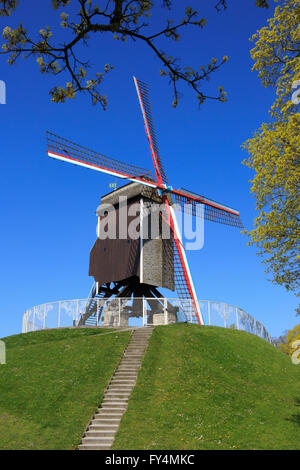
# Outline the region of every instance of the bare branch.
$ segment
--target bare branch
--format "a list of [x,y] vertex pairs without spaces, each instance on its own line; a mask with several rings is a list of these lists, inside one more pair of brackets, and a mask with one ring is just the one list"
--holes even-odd
[[[65,87],[56,86],[50,90],[51,100],[58,102],[63,102],[69,98],[74,98],[77,92],[89,93],[93,104],[100,103],[105,110],[106,96],[100,94],[98,88],[104,77],[113,67],[108,64],[104,65],[104,72],[96,74],[95,78],[87,78],[87,72],[91,67],[88,60],[81,59],[77,54],[77,46],[82,43],[87,45],[91,34],[109,33],[113,35],[114,39],[125,41],[130,38],[134,41],[142,42],[149,47],[162,64],[165,70],[160,70],[160,74],[168,76],[174,95],[173,106],[177,105],[181,94],[178,89],[179,83],[186,82],[195,92],[200,105],[207,99],[226,101],[226,94],[220,87],[216,96],[208,96],[201,89],[201,85],[228,60],[227,56],[220,60],[213,58],[208,64],[201,67],[199,71],[194,70],[190,67],[180,67],[178,59],[169,56],[156,45],[156,41],[163,37],[178,41],[184,28],[193,27],[203,28],[206,23],[204,18],[198,19],[198,12],[189,7],[185,7],[185,16],[175,23],[172,19],[167,19],[166,27],[159,31],[147,35],[142,32],[149,24],[149,17],[154,5],[154,0],[108,0],[104,8],[100,8],[93,0],[77,0],[79,8],[78,15],[79,21],[72,21],[69,14],[65,12],[60,13],[60,24],[62,28],[70,30],[74,35],[71,41],[59,46],[55,44],[52,33],[49,28],[41,29],[37,40],[32,39],[21,23],[15,30],[10,27],[4,28],[2,36],[4,40],[1,55],[7,54],[9,64],[14,64],[22,54],[26,58],[35,56],[42,74],[51,74],[56,76],[65,72],[70,78]],[[0,0],[2,7],[0,13],[8,15],[17,8],[17,0]],[[51,0],[54,10],[71,5],[71,0]],[[169,0],[162,0],[161,6],[172,11],[173,2]]]

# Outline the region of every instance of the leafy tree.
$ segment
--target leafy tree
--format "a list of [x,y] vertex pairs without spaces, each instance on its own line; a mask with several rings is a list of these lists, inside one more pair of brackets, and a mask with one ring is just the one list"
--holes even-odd
[[244,145],[249,154],[248,160],[244,162],[248,167],[254,170],[251,191],[256,196],[256,204],[259,214],[255,220],[253,230],[247,232],[250,238],[249,244],[255,244],[259,249],[259,253],[267,267],[267,271],[272,273],[273,281],[298,295],[300,274],[299,259],[300,237],[299,217],[300,209],[299,187],[300,175],[299,155],[300,143],[300,120],[298,91],[294,89],[300,86],[300,7],[299,0],[283,0],[275,9],[274,17],[268,20],[268,24],[255,34],[252,39],[256,43],[250,54],[255,62],[253,69],[257,71],[264,86],[275,88],[277,97],[270,110],[271,122],[263,124]]
[[286,338],[288,331],[285,331],[282,335],[277,338],[272,338],[273,345],[280,350],[285,353],[288,354],[288,350]]
[[298,324],[292,329],[288,331],[287,331],[281,336],[273,341],[273,344],[279,349],[286,354],[290,356],[292,356],[295,351],[299,349],[299,346],[295,347],[295,341],[300,341],[300,324]]
[[[226,102],[226,94],[221,86],[215,96],[207,96],[201,88],[204,82],[228,60],[227,55],[220,59],[212,58],[208,64],[201,66],[199,70],[195,70],[189,66],[181,67],[178,59],[171,56],[161,49],[157,43],[164,37],[177,42],[180,38],[182,30],[189,27],[205,28],[206,19],[199,17],[199,12],[181,2],[183,9],[183,16],[177,20],[170,18],[166,19],[166,24],[164,28],[158,31],[148,32],[152,25],[151,15],[154,11],[154,6],[161,5],[171,15],[173,11],[173,0],[97,0],[51,0],[52,7],[56,10],[66,7],[66,11],[60,12],[60,24],[64,31],[63,35],[64,41],[56,38],[48,26],[42,26],[36,39],[22,23],[15,29],[9,26],[5,27],[2,34],[4,41],[1,54],[9,54],[8,62],[12,65],[21,57],[35,57],[42,73],[56,75],[66,72],[70,78],[65,86],[56,86],[49,91],[53,102],[63,102],[67,99],[72,98],[79,92],[87,93],[91,98],[93,104],[100,103],[105,110],[107,103],[106,95],[101,94],[99,87],[104,77],[113,68],[110,64],[105,64],[102,71],[97,73],[92,77],[88,77],[89,61],[78,56],[78,45],[87,45],[92,37],[96,35],[100,40],[104,33],[112,35],[114,39],[122,41],[132,40],[136,42],[141,42],[150,48],[161,64],[160,75],[168,77],[169,81],[173,88],[173,106],[176,107],[180,94],[178,90],[178,82],[186,82],[195,91],[199,104],[203,103],[207,98]],[[10,16],[17,8],[19,0],[0,0],[0,16]],[[217,10],[226,9],[228,1],[224,0],[210,0]],[[268,8],[268,0],[255,0],[256,6]]]

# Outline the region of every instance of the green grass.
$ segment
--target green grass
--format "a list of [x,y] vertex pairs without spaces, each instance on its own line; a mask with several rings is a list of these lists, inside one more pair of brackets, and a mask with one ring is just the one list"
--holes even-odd
[[189,449],[300,449],[300,366],[293,365],[288,357],[260,338],[244,332],[216,327],[199,327],[195,325],[179,324],[155,328],[134,390],[114,443],[113,449]]
[[102,335],[111,330],[89,329],[62,329],[58,330],[48,330],[12,336],[4,339],[6,345],[7,365],[0,365],[0,449],[74,449],[79,443],[83,432],[89,420],[101,401],[104,391],[130,337],[130,332],[125,332]]
[[[300,449],[300,366],[293,365],[288,357],[258,337],[239,331],[214,327],[199,327],[195,325],[179,324],[155,328],[134,390],[114,443],[114,449]],[[107,384],[129,340],[130,332],[105,334],[111,330],[91,329],[62,329],[42,331],[4,338],[7,348],[7,365],[0,365],[0,449],[75,449],[91,416],[100,403]]]

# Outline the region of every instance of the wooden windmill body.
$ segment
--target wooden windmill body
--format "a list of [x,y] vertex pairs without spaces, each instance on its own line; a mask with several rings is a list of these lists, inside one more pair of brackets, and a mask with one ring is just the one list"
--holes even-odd
[[[151,299],[152,320],[155,324],[162,320],[162,295],[159,288],[175,291],[174,266],[172,253],[173,245],[168,225],[161,216],[162,209],[160,200],[152,188],[148,188],[137,183],[130,183],[102,197],[101,202],[96,212],[98,218],[97,233],[97,238],[90,253],[89,275],[94,277],[96,285],[96,295],[100,298],[112,296],[123,299],[133,297],[132,311],[128,311],[128,316],[142,316],[141,298]],[[114,312],[106,308],[104,324],[111,324],[111,318]],[[169,314],[173,310],[169,304]],[[113,226],[112,234],[108,230]]]
[[[192,320],[199,324],[204,324],[195,288],[175,215],[174,208],[197,217],[235,227],[243,228],[238,211],[200,195],[181,189],[176,190],[169,184],[159,150],[152,115],[148,86],[134,77],[134,79],[154,167],[155,176],[148,170],[110,158],[47,132],[48,153],[50,157],[98,171],[130,182],[130,183],[102,197],[101,202],[97,210],[98,220],[98,236],[90,254],[89,274],[95,278],[96,286],[91,295],[91,300],[86,312],[85,319],[95,312],[95,298],[129,298],[135,299],[132,306],[131,315],[141,311],[141,298],[152,298],[154,303],[151,315],[160,315],[162,294],[157,289],[161,287],[176,291],[182,305],[189,299]],[[99,235],[106,222],[105,218],[109,212],[115,213],[115,236],[106,238]],[[135,204],[138,208],[139,218],[135,237],[124,235],[136,213],[132,217],[131,210]],[[150,229],[154,219],[150,217],[151,209],[157,209],[159,230],[154,237]],[[121,197],[126,197],[126,206],[128,221],[125,225],[119,223],[119,213],[123,210]],[[111,300],[110,318],[113,318],[116,301]],[[168,304],[168,310],[176,316],[175,308]],[[109,210],[102,211],[108,204]],[[170,233],[166,238],[163,233]],[[122,237],[118,230],[122,229]]]
[[[137,183],[131,183],[102,197],[101,202],[96,212],[98,217],[98,237],[90,253],[89,275],[93,276],[99,287],[111,282],[116,283],[121,283],[128,288],[122,292],[125,297],[126,292],[142,296],[147,294],[152,287],[162,287],[174,291],[175,287],[174,280],[174,268],[167,258],[168,248],[164,249],[163,245],[170,245],[172,240],[162,239],[163,233],[167,233],[167,229],[162,226],[167,223],[159,215],[160,202],[153,191]],[[110,237],[107,230],[110,224],[104,221],[107,217],[115,227],[114,236]],[[127,226],[120,227],[122,220],[121,210],[123,213],[123,220],[126,215]],[[112,208],[111,214],[107,214],[106,210],[108,205]],[[130,236],[130,226],[134,223],[132,230],[134,237]],[[154,230],[153,222],[157,225]]]

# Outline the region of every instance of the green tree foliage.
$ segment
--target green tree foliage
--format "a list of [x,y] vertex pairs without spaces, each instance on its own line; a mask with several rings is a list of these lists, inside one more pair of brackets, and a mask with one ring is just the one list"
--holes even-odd
[[287,354],[288,355],[286,338],[288,331],[285,331],[283,334],[276,338],[272,338],[273,344],[276,348],[280,349],[281,351]]
[[[149,32],[153,23],[151,15],[158,14],[154,7],[160,5],[172,16],[174,9],[172,0],[56,0],[51,0],[52,7],[58,12],[58,18],[61,27],[64,31],[63,41],[56,37],[47,25],[40,28],[38,38],[29,33],[25,26],[21,23],[15,29],[7,25],[3,30],[2,36],[4,41],[1,54],[7,54],[9,64],[14,64],[20,56],[27,57],[35,57],[42,74],[51,74],[56,75],[66,72],[70,78],[65,86],[56,86],[49,91],[53,102],[63,102],[67,99],[75,97],[78,92],[87,93],[91,98],[93,104],[100,103],[105,110],[107,103],[107,97],[100,92],[100,87],[105,75],[114,68],[108,64],[104,65],[102,71],[97,73],[92,77],[88,77],[89,61],[78,56],[78,48],[80,44],[88,45],[90,40],[96,36],[101,40],[104,33],[110,34],[115,39],[121,42],[129,40],[139,43],[144,43],[160,61],[161,67],[160,72],[161,76],[167,76],[173,88],[173,107],[177,106],[180,94],[178,90],[178,82],[185,82],[194,90],[199,104],[203,103],[207,98],[226,102],[226,93],[220,86],[215,96],[206,95],[202,88],[203,83],[228,60],[227,55],[220,59],[213,58],[206,64],[196,70],[188,66],[181,66],[178,59],[171,56],[160,48],[160,40],[165,38],[175,41],[180,40],[182,31],[189,27],[204,28],[206,23],[205,18],[199,16],[199,12],[188,6],[182,0],[182,17],[178,19],[166,18],[166,24],[161,30]],[[9,17],[18,7],[19,0],[0,0],[0,16]],[[227,8],[228,0],[213,0],[212,4],[219,11]],[[255,5],[267,8],[269,3],[265,0],[256,0]],[[66,7],[66,11],[59,11]]]
[[276,347],[286,354],[290,356],[292,356],[295,351],[299,349],[299,345],[295,347],[295,343],[296,341],[300,341],[300,324],[297,324],[294,328],[286,332],[281,336],[274,341]]
[[252,230],[247,232],[250,238],[250,243],[257,246],[267,268],[267,272],[271,272],[274,282],[298,294],[300,274],[299,259],[300,237],[299,217],[300,209],[299,187],[300,175],[299,155],[300,143],[300,120],[299,105],[300,101],[297,90],[300,86],[300,63],[299,59],[300,47],[300,0],[283,0],[275,9],[274,17],[268,20],[268,24],[255,34],[252,39],[256,43],[250,54],[255,62],[253,69],[257,71],[264,87],[273,87],[276,91],[276,99],[270,110],[271,122],[263,124],[244,145],[250,156],[244,163],[254,171],[251,190],[256,199],[256,206],[259,212]]

